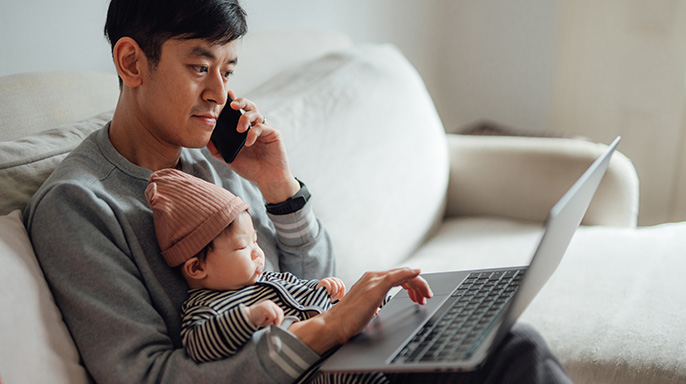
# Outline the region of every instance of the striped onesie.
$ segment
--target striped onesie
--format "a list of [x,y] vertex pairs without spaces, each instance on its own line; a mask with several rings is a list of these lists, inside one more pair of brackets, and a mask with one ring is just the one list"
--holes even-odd
[[290,273],[263,272],[255,284],[239,290],[219,291],[204,289],[192,289],[182,307],[182,326],[181,335],[183,344],[190,357],[197,362],[215,361],[233,355],[251,338],[253,333],[258,330],[248,319],[241,307],[253,305],[265,300],[272,300],[283,310],[285,316],[295,316],[302,321],[331,308],[332,304],[325,288],[314,289],[320,280],[300,280]]

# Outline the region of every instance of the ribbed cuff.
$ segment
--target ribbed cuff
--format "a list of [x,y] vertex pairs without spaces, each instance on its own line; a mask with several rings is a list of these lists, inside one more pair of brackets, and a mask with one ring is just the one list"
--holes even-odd
[[290,247],[298,247],[312,242],[319,235],[319,224],[313,211],[311,201],[308,201],[302,209],[292,213],[280,215],[267,213],[274,225],[276,230],[277,239],[280,243]]
[[304,373],[309,368],[319,360],[321,357],[291,333],[284,328],[293,323],[292,319],[287,318],[281,326],[271,326],[265,329],[266,332],[262,333],[261,337],[266,338],[265,342],[258,343],[257,352],[260,357],[262,364],[270,377],[274,378],[278,383],[290,383],[294,381]]

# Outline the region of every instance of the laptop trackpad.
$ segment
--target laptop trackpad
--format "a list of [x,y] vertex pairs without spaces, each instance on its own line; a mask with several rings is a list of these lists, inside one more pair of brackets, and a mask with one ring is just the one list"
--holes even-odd
[[388,368],[387,361],[408,339],[415,329],[421,326],[431,315],[434,311],[448,296],[442,295],[437,295],[433,298],[428,300],[426,305],[420,305],[411,301],[405,292],[400,292],[397,297],[393,298],[369,324],[364,331],[350,340],[340,349],[324,362],[321,368],[322,371],[347,371],[354,367],[354,371],[376,371]]

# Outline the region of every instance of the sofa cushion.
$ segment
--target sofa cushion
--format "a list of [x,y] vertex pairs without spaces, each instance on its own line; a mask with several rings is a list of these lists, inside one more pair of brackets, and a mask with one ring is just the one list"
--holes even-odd
[[112,117],[113,112],[105,112],[87,120],[47,130],[37,134],[17,139],[12,141],[0,142],[0,196],[0,215],[4,215],[16,209],[23,210],[31,197],[50,174],[61,160],[89,134],[105,125]]
[[3,381],[9,383],[88,383],[87,372],[79,363],[79,355],[60,313],[55,304],[33,252],[28,236],[21,221],[21,213],[17,210],[5,216],[0,216],[0,278],[3,286],[0,292],[0,329],[4,330],[0,335],[0,376]]
[[683,291],[683,273],[686,269],[686,221],[639,228],[592,227],[582,226],[577,232],[556,272],[523,315],[522,320],[533,324],[547,340],[576,383],[686,383],[686,346],[682,332],[686,327],[686,302]]
[[64,70],[56,71],[21,73],[0,77],[0,141],[7,141],[35,134],[50,128],[87,119],[94,115],[111,108],[116,104],[120,93],[116,74],[112,72],[102,72],[83,70]]
[[314,209],[332,236],[341,278],[348,283],[355,282],[361,271],[386,268],[399,263],[417,247],[443,215],[444,197],[447,189],[448,167],[447,145],[444,131],[431,99],[420,76],[396,48],[389,45],[359,45],[327,55],[296,68],[281,73],[245,96],[255,101],[272,125],[282,130],[293,173],[307,184],[313,193]]

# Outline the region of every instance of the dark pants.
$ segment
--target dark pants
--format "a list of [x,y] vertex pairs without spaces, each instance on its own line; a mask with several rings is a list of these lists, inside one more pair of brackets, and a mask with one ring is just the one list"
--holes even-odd
[[532,327],[526,324],[516,323],[498,349],[491,355],[480,369],[474,372],[458,373],[408,373],[396,374],[332,375],[315,375],[312,383],[335,383],[339,382],[354,383],[381,383],[386,382],[408,384],[443,383],[475,384],[516,383],[520,384],[549,383],[572,383],[565,370],[549,349],[541,335]]

